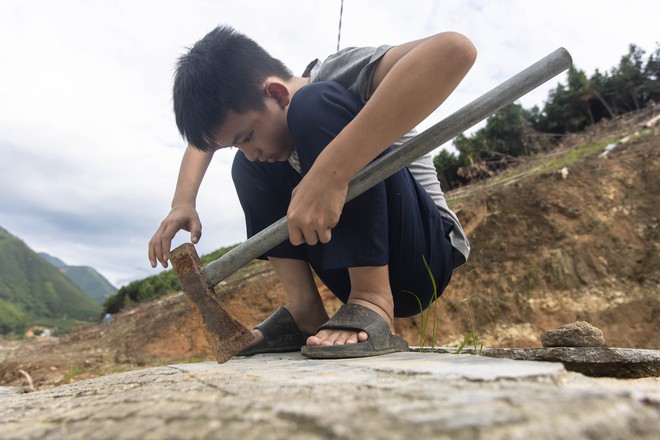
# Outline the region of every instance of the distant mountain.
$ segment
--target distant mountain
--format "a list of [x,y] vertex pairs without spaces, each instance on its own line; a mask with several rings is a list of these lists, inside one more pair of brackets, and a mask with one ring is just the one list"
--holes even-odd
[[42,252],[38,254],[49,262],[83,291],[96,300],[99,304],[103,304],[106,298],[116,293],[117,289],[104,277],[93,268],[88,266],[69,266],[58,258]]
[[61,320],[95,320],[101,311],[100,305],[48,262],[33,251],[22,241],[4,229],[0,227],[0,302],[5,313],[8,303],[23,314],[28,324],[35,322],[42,318]]
[[55,257],[43,252],[39,252],[38,255],[39,255],[54,266],[59,269],[67,266],[63,261],[56,257]]

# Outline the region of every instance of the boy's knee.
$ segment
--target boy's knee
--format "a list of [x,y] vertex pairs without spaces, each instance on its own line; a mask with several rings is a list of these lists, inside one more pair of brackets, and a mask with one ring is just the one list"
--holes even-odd
[[469,68],[474,64],[477,54],[476,48],[470,39],[460,33],[454,32],[447,32],[444,34],[444,40],[443,42],[451,53],[452,62],[463,64]]
[[333,81],[322,81],[309,84],[297,91],[292,100],[288,116],[289,124],[293,126],[324,126],[332,120],[339,119],[345,121],[351,121],[364,105],[358,97],[340,84]]

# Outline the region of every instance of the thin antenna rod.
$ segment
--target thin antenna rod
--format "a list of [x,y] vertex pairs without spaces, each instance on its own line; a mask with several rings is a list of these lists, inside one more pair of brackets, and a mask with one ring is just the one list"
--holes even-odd
[[338,35],[337,44],[337,50],[338,52],[340,48],[341,30],[342,24],[343,10],[344,0],[341,0],[340,14],[339,19]]

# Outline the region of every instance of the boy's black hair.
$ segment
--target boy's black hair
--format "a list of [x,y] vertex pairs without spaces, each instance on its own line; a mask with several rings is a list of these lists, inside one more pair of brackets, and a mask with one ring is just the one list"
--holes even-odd
[[252,110],[264,110],[265,106],[262,85],[265,79],[270,76],[276,76],[286,80],[292,77],[291,71],[280,61],[271,56],[255,42],[228,26],[219,26],[210,32],[179,58],[174,77],[173,94],[173,104],[177,127],[182,135],[191,145],[200,150],[207,151],[214,148],[213,134],[223,123],[229,110],[242,114]]

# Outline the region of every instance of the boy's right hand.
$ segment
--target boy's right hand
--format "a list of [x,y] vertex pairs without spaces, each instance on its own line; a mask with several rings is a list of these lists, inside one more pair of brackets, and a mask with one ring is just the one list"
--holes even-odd
[[178,206],[173,208],[167,216],[161,223],[158,229],[150,241],[148,252],[150,263],[154,269],[157,265],[158,260],[164,268],[167,268],[170,255],[171,242],[178,231],[183,230],[191,232],[191,242],[195,244],[200,240],[202,226],[196,210],[193,206]]

